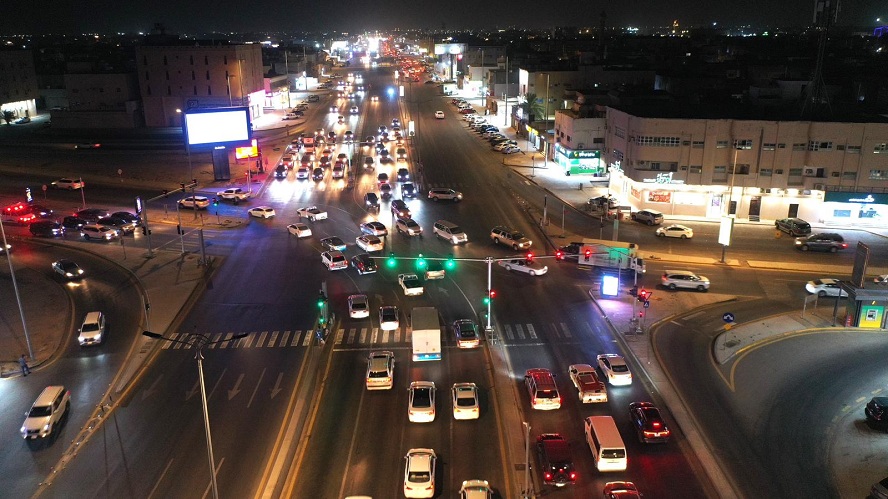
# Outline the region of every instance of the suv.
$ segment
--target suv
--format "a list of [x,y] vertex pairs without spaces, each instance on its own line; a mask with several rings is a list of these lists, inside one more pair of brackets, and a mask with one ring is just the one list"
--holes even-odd
[[809,223],[799,218],[783,218],[775,221],[775,227],[779,230],[787,233],[793,236],[805,236],[811,234],[811,227]]
[[435,235],[444,239],[448,240],[453,244],[467,243],[468,240],[466,235],[462,228],[455,224],[446,220],[437,220],[433,226],[433,231]]
[[421,236],[422,232],[421,226],[411,218],[399,217],[396,222],[395,227],[397,232],[403,234],[410,236]]
[[680,288],[695,289],[699,291],[708,291],[710,286],[710,282],[708,278],[704,276],[698,276],[690,271],[680,270],[668,270],[667,268],[661,278],[661,284],[668,289],[673,290]]
[[94,239],[111,240],[119,237],[119,234],[117,230],[106,226],[91,224],[80,227],[80,233],[83,238],[88,241]]
[[366,386],[367,390],[386,390],[393,388],[393,378],[395,362],[394,352],[389,351],[376,351],[369,354],[366,378]]
[[646,209],[631,213],[632,220],[645,223],[650,226],[657,225],[661,224],[665,218],[661,212],[650,209]]
[[542,478],[545,484],[560,487],[575,483],[577,476],[571,457],[569,442],[558,433],[545,433],[538,436],[537,441],[537,449],[539,464],[543,474]]
[[428,191],[428,198],[434,201],[438,201],[442,199],[447,200],[458,201],[462,200],[463,196],[461,192],[456,191],[452,189],[442,188],[433,188]]
[[44,389],[26,414],[26,418],[20,430],[24,439],[34,439],[52,436],[56,428],[67,415],[70,409],[70,392],[63,386],[49,386]]
[[796,248],[805,251],[828,251],[834,253],[842,249],[846,249],[848,246],[841,235],[834,233],[820,233],[810,235],[806,237],[799,237],[795,239],[795,244]]
[[494,242],[496,244],[504,244],[512,247],[512,249],[516,251],[520,249],[529,249],[532,245],[532,241],[525,237],[523,233],[514,230],[504,226],[496,226],[491,231],[490,237]]
[[136,225],[135,222],[118,217],[112,215],[112,216],[100,218],[97,222],[97,225],[105,226],[111,228],[117,229],[121,235],[129,234],[135,232]]
[[547,369],[541,368],[535,368],[527,370],[524,378],[526,387],[528,391],[532,408],[542,410],[559,409],[561,406],[561,398],[556,385],[553,374]]
[[888,397],[881,396],[883,397],[874,397],[866,404],[864,411],[867,423],[873,426],[884,430],[888,430]]
[[106,328],[105,322],[105,318],[102,312],[96,311],[87,313],[79,330],[78,343],[82,346],[101,344],[103,342]]
[[405,202],[402,200],[393,200],[390,205],[392,213],[397,217],[405,218],[409,218],[411,215],[411,213]]
[[32,235],[37,236],[49,237],[58,236],[64,236],[65,228],[60,223],[47,220],[45,221],[37,221],[30,224],[29,229]]

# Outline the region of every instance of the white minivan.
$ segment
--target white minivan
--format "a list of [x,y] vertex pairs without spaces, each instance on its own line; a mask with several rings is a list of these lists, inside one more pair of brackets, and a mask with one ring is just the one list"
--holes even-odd
[[625,446],[613,418],[609,416],[591,416],[584,419],[585,437],[594,459],[596,467],[599,471],[623,471],[627,469],[627,455]]
[[466,243],[468,239],[466,234],[460,226],[446,220],[439,220],[434,223],[434,232],[437,236],[447,240],[454,244]]

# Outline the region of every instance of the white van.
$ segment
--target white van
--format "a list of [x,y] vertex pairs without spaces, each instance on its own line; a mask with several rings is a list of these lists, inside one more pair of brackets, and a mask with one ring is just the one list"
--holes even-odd
[[623,471],[627,469],[627,455],[625,446],[613,418],[609,416],[591,416],[584,419],[585,435],[586,440],[594,459],[596,467],[599,471]]
[[434,223],[434,233],[438,236],[449,241],[454,244],[466,243],[468,239],[466,234],[460,226],[446,220],[439,220]]

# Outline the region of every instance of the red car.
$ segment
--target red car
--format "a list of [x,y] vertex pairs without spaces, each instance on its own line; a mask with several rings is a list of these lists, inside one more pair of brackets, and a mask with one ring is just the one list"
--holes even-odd
[[464,115],[469,114],[476,114],[476,111],[472,108],[466,108],[459,110],[459,113]]

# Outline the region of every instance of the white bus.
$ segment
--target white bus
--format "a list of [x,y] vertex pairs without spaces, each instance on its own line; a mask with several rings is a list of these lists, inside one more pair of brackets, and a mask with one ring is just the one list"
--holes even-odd
[[596,467],[599,471],[623,471],[627,469],[627,455],[625,446],[613,418],[609,416],[591,416],[584,419],[585,437],[594,459]]

